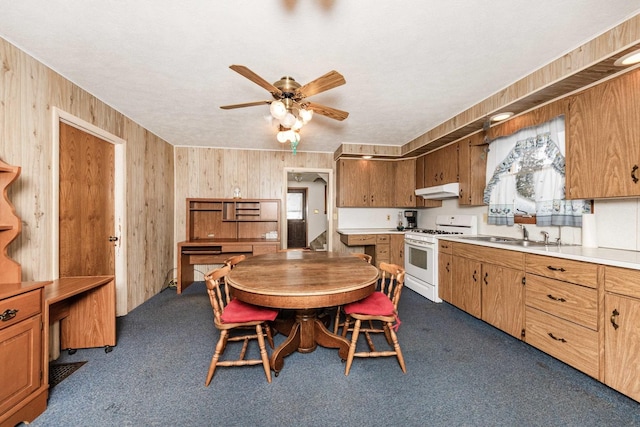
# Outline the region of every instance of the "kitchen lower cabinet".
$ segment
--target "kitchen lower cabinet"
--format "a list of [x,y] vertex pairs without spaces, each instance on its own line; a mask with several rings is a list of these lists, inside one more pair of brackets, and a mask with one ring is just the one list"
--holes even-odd
[[452,252],[452,243],[444,240],[438,240],[438,290],[440,299],[449,303],[452,303],[452,283],[453,285],[452,270],[453,259]]
[[45,410],[48,396],[48,387],[43,375],[43,364],[48,353],[44,351],[46,347],[43,338],[43,283],[31,282],[26,284],[16,283],[0,283],[0,426],[13,426],[23,422],[29,423]]
[[396,234],[340,234],[340,241],[347,246],[362,246],[364,253],[372,256],[372,264],[379,266],[380,262],[392,263],[404,267],[404,234],[400,233]]
[[477,317],[517,338],[521,338],[524,317],[523,313],[524,259],[523,253],[467,244],[453,243],[452,255],[452,268],[451,303],[470,314]]
[[538,255],[527,254],[526,263],[526,293],[525,300],[526,310],[525,341],[556,358],[597,379],[601,379],[600,368],[598,309],[598,286],[599,266],[595,264]]
[[471,244],[439,240],[439,293],[440,298],[529,344],[635,400],[640,402],[640,270],[631,269]]
[[524,315],[523,310],[524,286],[524,272],[520,270],[488,264],[483,264],[482,279],[482,319],[497,328],[517,338],[522,338]]
[[607,385],[640,402],[640,271],[607,266],[605,277],[605,341],[604,356],[605,366],[604,381]]
[[450,303],[475,317],[480,318],[482,313],[481,292],[481,287],[482,263],[478,261],[454,255],[453,258],[453,267],[451,297]]

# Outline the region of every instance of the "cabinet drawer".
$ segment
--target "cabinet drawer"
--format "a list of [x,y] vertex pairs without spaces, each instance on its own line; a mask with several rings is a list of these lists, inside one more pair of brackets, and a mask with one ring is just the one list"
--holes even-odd
[[368,235],[358,235],[355,234],[351,235],[341,235],[340,239],[342,243],[348,246],[355,246],[372,245],[376,245],[376,235],[372,234]]
[[598,329],[598,315],[597,290],[552,279],[527,274],[526,285],[526,294],[525,301],[527,306],[533,307],[569,321],[576,323],[594,330]]
[[444,240],[438,240],[438,249],[440,253],[451,254],[452,254],[452,242]]
[[388,244],[390,241],[390,236],[387,234],[377,234],[376,237],[376,244]]
[[620,294],[636,298],[640,298],[640,270],[636,270],[617,267],[605,266],[605,287],[606,291]]
[[460,243],[455,242],[452,246],[452,251],[453,255],[471,259],[496,265],[520,270],[524,270],[524,261],[525,255],[523,252],[500,249],[477,245]]
[[535,274],[568,282],[575,283],[593,288],[597,288],[598,270],[598,265],[590,263],[552,257],[530,254],[526,254],[526,272]]
[[598,379],[599,371],[598,332],[594,331],[545,313],[530,307],[526,307],[526,330],[525,341],[529,344],[562,361],[593,377]]
[[382,244],[384,245],[376,245],[375,248],[375,256],[377,260],[382,259],[386,259],[388,260],[390,256],[390,245],[386,245]]
[[[38,289],[32,291],[17,295],[6,299],[0,300],[0,315],[4,315],[5,320],[0,321],[0,329],[2,329],[20,322],[41,312],[42,308],[41,304],[42,300],[41,294],[42,290]],[[12,314],[15,310],[15,317]]]

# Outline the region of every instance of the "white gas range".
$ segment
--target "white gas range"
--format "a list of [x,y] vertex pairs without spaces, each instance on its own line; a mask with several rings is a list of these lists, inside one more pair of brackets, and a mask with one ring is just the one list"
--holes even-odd
[[442,302],[438,295],[438,269],[437,236],[459,234],[473,235],[477,234],[477,217],[473,215],[437,215],[436,220],[436,229],[412,229],[405,233],[405,282],[406,286],[434,302]]

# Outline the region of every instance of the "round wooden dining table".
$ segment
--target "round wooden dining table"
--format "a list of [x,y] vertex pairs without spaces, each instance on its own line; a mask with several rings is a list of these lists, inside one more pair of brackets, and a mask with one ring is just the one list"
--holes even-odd
[[346,360],[350,343],[344,338],[328,331],[317,315],[317,309],[342,305],[362,299],[374,292],[378,276],[377,268],[351,255],[332,252],[290,251],[253,256],[236,265],[227,278],[227,282],[231,286],[233,296],[242,301],[256,305],[295,311],[295,318],[281,320],[275,328],[288,334],[286,340],[273,351],[270,360],[271,368],[277,375],[283,367],[284,357],[296,351],[306,353],[314,351],[318,344],[324,347],[339,349],[338,353],[342,360]]

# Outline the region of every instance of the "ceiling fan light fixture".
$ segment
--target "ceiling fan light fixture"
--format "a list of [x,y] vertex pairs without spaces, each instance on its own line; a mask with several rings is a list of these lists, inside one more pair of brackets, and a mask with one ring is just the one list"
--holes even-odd
[[313,116],[313,110],[304,109],[304,108],[299,111],[299,116],[302,120],[304,124],[305,124],[311,120]]
[[292,128],[296,121],[296,117],[291,113],[289,112],[285,114],[285,115],[280,121],[282,125],[283,126],[287,128]]
[[273,117],[279,120],[283,119],[286,115],[288,111],[286,107],[283,102],[279,101],[275,101],[271,103],[270,108],[270,112]]

